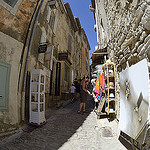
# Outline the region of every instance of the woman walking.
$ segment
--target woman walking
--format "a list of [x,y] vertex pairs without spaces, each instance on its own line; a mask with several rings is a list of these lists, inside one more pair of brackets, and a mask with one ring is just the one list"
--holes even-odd
[[80,91],[80,104],[78,113],[82,113],[81,112],[83,106],[83,112],[86,112],[85,109],[87,97],[87,93],[91,95],[92,94],[88,91],[87,86],[86,82],[87,83],[89,79],[89,77],[88,76],[84,76],[81,82]]

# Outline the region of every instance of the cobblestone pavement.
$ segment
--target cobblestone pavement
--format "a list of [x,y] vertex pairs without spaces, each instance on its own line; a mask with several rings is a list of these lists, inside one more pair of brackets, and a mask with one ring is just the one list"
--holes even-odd
[[76,103],[71,103],[64,107],[53,111],[54,111],[52,116],[51,114],[49,119],[47,119],[47,123],[43,126],[35,129],[31,132],[22,132],[7,139],[4,139],[0,144],[0,150],[56,150],[125,150],[124,146],[118,141],[118,124],[116,120],[109,122],[106,118],[104,119],[97,120],[95,112],[93,110],[93,101],[89,96],[87,103],[86,110],[87,108],[87,113],[81,114],[76,114],[79,106],[79,101],[74,102]]

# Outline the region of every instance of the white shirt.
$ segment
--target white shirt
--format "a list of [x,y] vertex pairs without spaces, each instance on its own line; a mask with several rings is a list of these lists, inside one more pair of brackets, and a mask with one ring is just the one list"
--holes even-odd
[[76,87],[74,86],[72,86],[70,87],[71,93],[75,93]]

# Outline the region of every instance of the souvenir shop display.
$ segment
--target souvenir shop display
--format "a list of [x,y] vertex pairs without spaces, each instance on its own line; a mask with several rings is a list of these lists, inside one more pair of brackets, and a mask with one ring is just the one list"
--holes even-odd
[[29,106],[30,117],[29,122],[33,124],[40,125],[44,123],[46,121],[45,116],[45,72],[43,70],[39,69],[34,69],[32,70],[31,71],[30,88],[30,108]]
[[102,110],[105,104],[106,97],[105,99],[106,96],[105,91],[105,84],[104,77],[104,73],[102,73],[98,72],[97,75],[96,84],[94,94],[95,92],[96,98],[98,101],[97,117],[99,120],[100,116],[101,115],[105,115],[105,113],[102,113]]
[[116,116],[117,110],[117,106],[116,108],[117,103],[116,92],[116,75],[115,64],[112,62],[106,62],[103,66],[102,68],[105,73],[104,76],[105,84],[106,84],[105,88],[106,96],[105,94],[106,98],[105,96],[106,100],[106,108],[105,110],[108,115],[111,113],[114,113]]
[[116,105],[117,101],[116,96],[116,79],[115,64],[112,62],[107,62],[103,65],[102,70],[102,71],[97,73],[97,77],[95,89],[96,98],[98,99],[99,103],[97,113],[97,118],[99,119],[101,115],[109,115],[113,113],[116,115],[117,110],[116,109]]

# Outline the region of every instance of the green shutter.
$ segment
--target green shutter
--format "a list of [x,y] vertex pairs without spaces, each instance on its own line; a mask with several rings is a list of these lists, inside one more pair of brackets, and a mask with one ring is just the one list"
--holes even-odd
[[10,71],[10,64],[5,63],[1,61],[0,62],[0,110],[8,110],[9,94],[9,87]]
[[72,36],[70,35],[68,35],[68,52],[71,53],[71,49],[72,41]]
[[3,0],[12,7],[14,7],[16,3],[18,0]]

